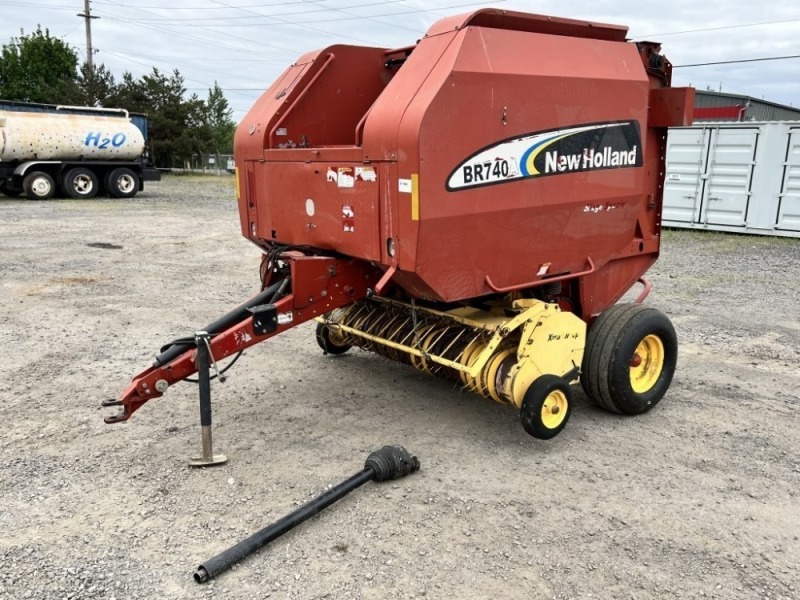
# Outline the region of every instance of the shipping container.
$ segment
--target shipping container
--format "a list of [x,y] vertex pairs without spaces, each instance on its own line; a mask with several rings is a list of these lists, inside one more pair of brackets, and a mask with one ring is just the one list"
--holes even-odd
[[670,129],[668,136],[663,216],[664,226],[771,235],[800,237],[800,122],[782,122],[705,123]]

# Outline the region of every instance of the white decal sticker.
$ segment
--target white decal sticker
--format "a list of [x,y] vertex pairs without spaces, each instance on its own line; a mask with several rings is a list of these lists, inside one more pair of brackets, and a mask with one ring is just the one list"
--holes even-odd
[[358,181],[374,182],[377,181],[377,175],[374,168],[371,166],[356,166],[355,169],[355,179]]
[[293,321],[293,312],[288,312],[286,313],[279,313],[277,316],[277,321],[279,325],[287,324]]
[[545,263],[541,265],[540,265],[539,269],[537,273],[537,276],[541,277],[547,274],[551,265],[551,263]]
[[329,182],[336,183],[339,188],[353,188],[355,184],[354,167],[346,167],[328,166],[326,173],[326,181]]
[[583,212],[595,214],[603,212],[607,212],[615,210],[623,207],[627,204],[623,202],[616,203],[614,202],[608,202],[604,204],[588,204],[584,206]]
[[343,188],[350,188],[354,187],[355,181],[353,174],[353,167],[339,167],[337,171],[338,171],[338,177],[337,181],[338,187]]
[[306,200],[305,204],[305,208],[306,212],[309,217],[313,217],[315,213],[315,205],[314,200],[310,198]]
[[343,232],[355,232],[355,215],[354,211],[352,207],[348,205],[342,205],[342,212]]
[[402,193],[412,193],[412,179],[398,179],[398,191]]
[[638,121],[624,121],[620,122],[591,124],[562,129],[531,133],[520,137],[504,140],[480,150],[459,164],[451,173],[446,184],[447,191],[456,191],[528,178],[604,169],[641,166],[642,162],[641,142]]
[[287,128],[278,128],[276,131],[276,136],[286,136],[288,132],[287,133]]

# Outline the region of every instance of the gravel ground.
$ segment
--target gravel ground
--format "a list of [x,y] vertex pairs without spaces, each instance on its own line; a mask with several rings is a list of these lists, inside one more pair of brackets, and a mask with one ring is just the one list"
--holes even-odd
[[[0,494],[0,599],[358,598],[800,598],[800,375],[800,241],[680,231],[666,232],[662,257],[649,275],[655,286],[649,302],[672,317],[681,342],[677,376],[665,400],[648,414],[628,419],[598,410],[579,391],[568,428],[549,443],[525,435],[515,412],[373,355],[355,351],[339,357],[322,356],[309,323],[247,351],[225,384],[213,386],[215,446],[231,459],[225,466],[193,471],[186,462],[201,446],[195,386],[178,385],[121,425],[104,425],[99,402],[117,395],[163,343],[215,319],[256,290],[259,252],[240,236],[231,178],[174,177],[153,185],[132,201],[0,201],[0,342],[8,351],[0,368]],[[201,562],[360,469],[368,452],[387,443],[401,443],[419,456],[423,470],[401,482],[367,485],[210,584],[196,585],[191,574]]]

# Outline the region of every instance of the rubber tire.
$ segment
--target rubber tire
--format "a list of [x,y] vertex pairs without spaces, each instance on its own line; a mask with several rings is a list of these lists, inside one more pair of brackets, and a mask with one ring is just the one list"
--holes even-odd
[[[545,440],[553,438],[563,430],[567,423],[571,414],[572,398],[572,391],[567,381],[561,377],[550,374],[545,374],[536,379],[530,386],[524,396],[520,414],[521,423],[526,432],[535,438]],[[556,428],[549,428],[542,422],[541,415],[543,405],[548,396],[555,390],[560,390],[565,395],[567,402],[566,416]]]
[[4,180],[0,182],[0,193],[8,197],[17,197],[22,193],[22,189],[9,188],[7,183],[8,182]]
[[[618,304],[602,313],[589,329],[582,366],[581,383],[586,394],[599,406],[611,412],[629,415],[641,414],[651,409],[662,399],[669,387],[676,369],[678,346],[675,330],[668,318],[657,309],[639,304]],[[664,360],[661,373],[653,386],[645,392],[638,393],[633,390],[630,380],[630,363],[638,344],[649,335],[657,335],[664,346]]]
[[[27,174],[23,180],[23,190],[27,198],[33,200],[46,200],[51,198],[55,195],[56,189],[56,184],[53,178],[48,173],[40,171],[34,171]],[[43,193],[37,190],[37,182],[41,183],[46,181],[47,187]]]
[[125,167],[118,167],[109,172],[105,178],[105,188],[108,194],[114,198],[130,198],[136,195],[139,190],[139,178],[132,170]]
[[318,344],[325,354],[339,355],[343,354],[352,348],[352,344],[344,344],[344,345],[336,343],[331,339],[331,332],[329,326],[323,323],[317,323],[316,330],[316,339]]
[[[96,174],[87,168],[81,167],[77,167],[68,170],[63,177],[62,182],[62,187],[65,194],[71,198],[80,199],[90,199],[96,197],[100,190],[100,183]],[[90,185],[87,190],[83,191],[76,186],[78,178],[88,178]]]

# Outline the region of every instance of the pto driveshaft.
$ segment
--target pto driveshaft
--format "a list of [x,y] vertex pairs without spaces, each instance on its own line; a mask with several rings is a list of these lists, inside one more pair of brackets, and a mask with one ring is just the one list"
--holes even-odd
[[205,583],[234,564],[271,542],[340,499],[349,493],[371,480],[380,481],[398,479],[419,470],[419,460],[401,446],[385,446],[370,454],[365,463],[364,469],[303,506],[200,565],[194,574],[194,579],[199,583]]

